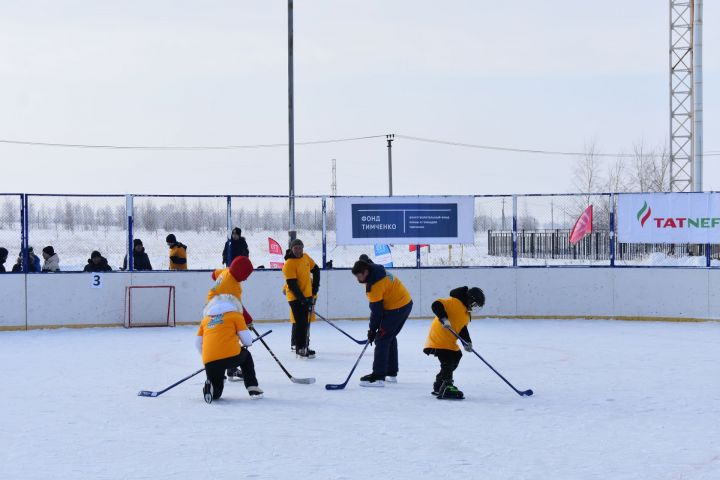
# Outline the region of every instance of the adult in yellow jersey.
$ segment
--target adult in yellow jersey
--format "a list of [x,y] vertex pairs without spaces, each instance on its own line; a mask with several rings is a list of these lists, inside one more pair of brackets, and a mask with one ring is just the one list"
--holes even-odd
[[413,302],[408,291],[399,279],[393,274],[387,272],[383,266],[375,264],[365,256],[354,264],[352,271],[359,283],[365,284],[367,297],[370,303],[370,317],[368,335],[368,342],[375,345],[373,367],[372,373],[361,377],[360,385],[370,387],[383,387],[386,380],[392,384],[397,381],[398,359],[397,336],[401,330],[411,311]]
[[252,344],[252,336],[248,329],[241,300],[241,289],[239,283],[251,274],[253,267],[247,257],[237,257],[230,268],[223,271],[226,275],[219,276],[215,286],[208,294],[209,301],[203,309],[204,317],[200,324],[196,338],[196,347],[201,354],[207,377],[203,390],[204,400],[209,403],[220,398],[223,392],[226,368],[240,367],[245,385],[251,398],[262,398],[263,392],[259,387],[255,372],[252,356],[247,348]]
[[295,321],[292,333],[291,343],[295,348],[296,355],[301,358],[315,358],[315,351],[309,348],[309,317],[314,308],[314,303],[320,284],[320,270],[311,257],[303,251],[304,245],[300,239],[294,239],[286,252],[284,265],[282,269],[286,284],[285,292]]
[[465,341],[464,347],[467,352],[472,351],[472,344],[467,326],[471,320],[471,309],[482,307],[486,301],[483,291],[477,287],[470,288],[463,286],[450,291],[449,297],[437,299],[431,307],[436,316],[432,322],[423,352],[428,355],[433,355],[437,357],[440,363],[440,372],[436,375],[432,393],[439,399],[464,399],[464,394],[453,385],[453,373],[459,364],[462,354],[457,344],[457,338],[449,331],[450,327]]
[[175,234],[169,234],[166,238],[166,243],[169,249],[169,270],[187,270],[187,247],[183,244],[177,241]]

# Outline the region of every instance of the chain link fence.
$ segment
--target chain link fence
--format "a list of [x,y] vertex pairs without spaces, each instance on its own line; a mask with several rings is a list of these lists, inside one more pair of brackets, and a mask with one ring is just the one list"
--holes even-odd
[[126,250],[126,208],[124,196],[73,196],[27,195],[28,246],[33,248],[35,254],[42,260],[42,250],[50,245],[59,258],[60,271],[82,271],[89,262],[92,251],[99,251],[114,271],[121,266]]
[[202,196],[135,196],[133,200],[133,240],[140,239],[154,270],[168,270],[170,265],[169,248],[166,240],[168,235],[174,235],[177,242],[186,246],[187,266],[188,270],[215,269],[223,266],[223,251],[227,238],[227,216],[228,202],[225,196],[206,197]]
[[[475,243],[468,245],[424,245],[420,247],[419,261],[415,246],[389,245],[394,267],[427,267],[512,266],[516,261],[518,266],[601,266],[614,264],[620,266],[705,266],[709,255],[713,266],[720,266],[720,245],[618,243],[614,235],[619,219],[615,216],[614,229],[610,228],[611,214],[617,211],[617,195],[602,194],[582,195],[477,196],[474,200],[474,221]],[[170,266],[166,235],[174,234],[178,242],[187,246],[188,270],[218,269],[224,262],[223,253],[230,231],[236,227],[241,229],[255,267],[270,268],[269,240],[278,242],[283,256],[288,247],[289,207],[288,197],[190,196],[137,195],[132,197],[133,238],[141,240],[154,270],[166,270]],[[60,271],[81,271],[88,264],[91,252],[100,251],[114,270],[122,268],[126,258],[128,238],[126,196],[41,195],[27,194],[26,198],[27,244],[42,261],[42,248],[51,245],[60,258]],[[296,197],[295,202],[296,233],[305,245],[305,250],[318,264],[333,268],[350,268],[362,253],[376,259],[374,245],[338,245],[336,241],[336,213],[334,197]],[[18,258],[22,243],[23,195],[0,194],[0,247],[9,250],[5,268],[10,271]],[[574,244],[570,242],[570,234],[575,223],[589,205],[593,206],[592,232]]]
[[9,195],[0,195],[0,248],[5,249],[0,251],[0,264],[7,272],[11,272],[19,257],[22,244],[22,238],[21,205],[22,199],[21,195]]

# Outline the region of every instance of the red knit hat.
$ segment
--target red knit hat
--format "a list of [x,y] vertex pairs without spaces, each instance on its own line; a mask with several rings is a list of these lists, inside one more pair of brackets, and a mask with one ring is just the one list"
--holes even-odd
[[253,266],[249,258],[244,256],[237,256],[232,262],[229,268],[231,275],[239,282],[246,280],[254,270]]

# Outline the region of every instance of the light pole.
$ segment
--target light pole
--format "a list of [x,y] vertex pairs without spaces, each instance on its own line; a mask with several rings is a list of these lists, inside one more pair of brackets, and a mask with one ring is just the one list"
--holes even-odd
[[296,238],[295,211],[294,161],[294,94],[293,71],[293,0],[288,0],[288,128],[289,138],[288,137],[289,150],[289,243]]
[[389,190],[389,196],[393,195],[392,167],[392,143],[394,140],[394,134],[387,134],[386,137],[387,141],[388,155],[388,168]]

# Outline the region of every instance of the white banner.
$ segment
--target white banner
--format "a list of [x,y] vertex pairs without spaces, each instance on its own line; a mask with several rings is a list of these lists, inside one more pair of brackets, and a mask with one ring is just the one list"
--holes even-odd
[[720,243],[720,195],[708,193],[651,193],[646,194],[621,194],[618,198],[618,241],[624,243]]
[[344,197],[336,199],[336,241],[338,245],[407,244],[474,244],[474,198],[457,196],[437,197],[415,197],[364,197],[354,198]]

